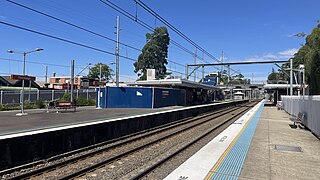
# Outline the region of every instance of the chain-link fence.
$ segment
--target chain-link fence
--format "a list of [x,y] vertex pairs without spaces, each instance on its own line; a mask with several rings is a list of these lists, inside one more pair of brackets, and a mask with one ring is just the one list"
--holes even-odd
[[[70,93],[70,91],[64,90],[39,90],[33,91],[35,90],[28,91],[30,90],[25,89],[24,94],[24,99],[25,101],[34,102],[38,100],[47,101],[52,101],[60,98],[66,93]],[[20,103],[22,99],[21,100],[22,91],[0,91],[0,104],[16,104]],[[81,97],[86,99],[87,100],[91,99],[95,99],[95,89],[82,89],[78,90],[74,90],[73,96],[76,98]]]

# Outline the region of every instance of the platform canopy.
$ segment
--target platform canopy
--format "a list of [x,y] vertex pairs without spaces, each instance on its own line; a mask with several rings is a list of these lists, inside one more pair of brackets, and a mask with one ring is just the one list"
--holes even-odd
[[[285,89],[290,88],[290,84],[266,84],[265,86],[264,84],[264,89]],[[293,88],[299,88],[302,86],[298,84],[293,84]]]
[[132,86],[136,85],[140,86],[157,87],[165,87],[182,88],[198,88],[208,90],[216,90],[220,89],[218,88],[217,87],[199,83],[197,82],[187,80],[183,79],[163,79],[159,80],[149,80],[137,81],[130,83],[127,84]]

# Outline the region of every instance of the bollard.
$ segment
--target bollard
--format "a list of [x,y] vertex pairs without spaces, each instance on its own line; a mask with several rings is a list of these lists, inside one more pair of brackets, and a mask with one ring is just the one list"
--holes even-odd
[[37,101],[39,101],[40,97],[40,92],[41,91],[37,90]]
[[54,99],[54,90],[52,90],[52,102]]
[[87,89],[87,101],[89,98],[89,89]]
[[3,91],[1,89],[0,98],[0,104],[3,104]]

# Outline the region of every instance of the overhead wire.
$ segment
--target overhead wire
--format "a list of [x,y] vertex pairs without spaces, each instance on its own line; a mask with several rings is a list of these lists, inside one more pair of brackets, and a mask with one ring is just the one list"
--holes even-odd
[[[16,25],[2,21],[0,21],[0,24],[6,25],[11,27],[26,31],[36,34],[51,38],[57,40],[71,44],[83,47],[84,48],[90,49],[96,51],[107,54],[115,56],[117,54],[107,51],[94,47],[80,43],[73,41],[62,38],[48,34],[37,31],[27,28]],[[119,57],[132,61],[136,62],[137,60],[133,58],[128,57],[121,55],[119,55]],[[41,64],[40,62],[39,64]]]
[[[201,51],[209,57],[214,60],[218,62],[222,62],[220,60],[215,57],[203,48],[196,43],[183,33],[170,23],[166,20],[163,18],[153,10],[147,5],[140,0],[134,0],[136,3],[148,12],[157,19],[159,20],[171,29],[188,42]],[[204,62],[209,63],[203,59],[205,58],[200,58],[196,55],[195,56]],[[235,70],[231,69],[232,71],[236,72]],[[216,67],[214,67],[217,69],[220,69]]]
[[[113,39],[103,35],[90,30],[69,22],[53,16],[43,12],[37,10],[24,5],[10,0],[5,0],[11,3],[21,7],[29,10],[42,15],[55,20],[63,23],[74,27],[89,33],[100,37],[106,39],[110,41],[117,42],[117,41]],[[124,45],[132,49],[139,51],[141,51],[141,50],[137,48],[127,44],[120,42],[119,43],[119,44]]]
[[[19,3],[10,0],[6,0],[9,2],[16,5],[34,12],[45,16],[58,21],[74,27],[82,30],[100,37],[111,41],[116,42],[116,41],[110,38],[85,28],[79,26],[61,19],[48,14],[29,7]],[[95,50],[109,54],[115,55],[115,54],[99,49],[95,48],[82,44],[74,42],[72,42],[69,40],[64,39],[56,37],[54,37],[51,35],[46,34],[34,31],[35,30],[25,29],[27,28],[18,27],[17,25],[9,24],[11,25],[10,26],[18,28],[24,30],[42,35],[67,42],[77,45]],[[120,42],[119,44],[123,45],[130,48],[138,51],[141,52],[142,50],[140,49],[124,43]],[[183,46],[177,43],[173,42],[175,45],[181,49],[184,49],[184,51],[188,51],[189,50],[183,47]],[[184,65],[171,60],[168,60],[168,62],[184,67]],[[124,56],[119,56],[130,60],[134,60],[132,58],[128,58]],[[9,25],[8,23],[2,22],[1,23],[8,25]],[[152,30],[152,29],[149,25],[149,29]],[[144,25],[148,26],[147,24]]]
[[148,6],[146,4],[139,0],[134,0],[135,2],[152,15],[156,18],[158,19],[167,26],[175,32],[184,39],[195,47],[203,52],[209,57],[218,62],[220,62],[220,61],[204,49],[196,43],[193,41],[187,36],[179,30],[166,20],[163,18]]
[[[46,63],[39,61],[40,62],[35,61],[31,61],[27,60],[24,62],[32,64],[46,65],[49,66],[66,67],[67,68],[72,67],[69,65],[54,64],[52,63]],[[23,60],[14,59],[8,58],[4,58],[0,57],[0,60],[5,61],[21,62],[23,62]],[[77,68],[84,68],[81,66],[74,66]]]
[[[71,23],[60,18],[55,17],[46,13],[40,11],[24,5],[10,0],[6,0],[9,2],[23,8],[27,9],[31,11],[42,15],[55,20],[71,26],[82,30],[86,32],[90,33],[105,39],[115,42],[117,42],[117,41],[105,36],[88,29],[84,28],[73,23]],[[132,46],[121,42],[118,43],[122,45],[123,45],[132,49],[136,50],[140,52],[142,52],[142,50],[138,48]],[[170,62],[174,64],[179,65],[184,67],[186,66],[179,63],[175,62],[171,60],[167,60]],[[181,48],[183,48],[182,46]]]
[[[134,21],[143,27],[149,30],[149,31],[153,31],[154,30],[153,27],[152,27],[143,21],[141,20],[137,17],[131,14],[127,11],[115,4],[109,0],[99,0],[99,1],[113,9],[126,17]],[[193,56],[197,56],[195,57],[197,58],[204,61],[204,59],[200,57],[196,54],[195,54],[191,51],[175,41],[171,39],[170,38],[170,43],[171,43],[177,47],[190,54]],[[217,69],[219,68],[215,67],[213,67]]]

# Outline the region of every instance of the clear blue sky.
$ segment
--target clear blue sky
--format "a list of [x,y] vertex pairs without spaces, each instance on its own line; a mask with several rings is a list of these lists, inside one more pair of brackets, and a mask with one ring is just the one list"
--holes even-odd
[[[319,9],[320,1],[316,0],[286,0],[254,1],[250,0],[236,1],[232,0],[218,1],[207,0],[199,1],[172,1],[167,0],[157,1],[144,1],[145,3],[178,29],[203,48],[220,60],[222,49],[225,54],[225,61],[232,62],[254,60],[287,60],[305,42],[303,38],[292,37],[292,35],[301,32],[308,34],[316,26],[316,22],[320,17]],[[58,76],[71,74],[68,67],[72,58],[76,63],[76,75],[88,63],[102,62],[107,64],[116,61],[114,56],[102,53],[35,34],[0,24],[0,75],[5,75],[13,73],[22,73],[22,63],[14,60],[22,61],[22,55],[16,54],[8,54],[6,50],[28,51],[40,47],[46,50],[27,55],[27,61],[37,62],[41,64],[27,63],[27,73],[38,77],[39,82],[44,79],[45,65],[49,63],[49,76],[55,71]],[[97,0],[62,1],[56,0],[13,0],[19,3],[114,39],[115,33],[116,16],[120,14],[121,22],[120,42],[142,49],[145,43],[145,34],[149,31]],[[87,45],[110,52],[115,53],[115,43],[93,35],[43,16],[3,0],[0,3],[0,21],[13,24]],[[231,67],[236,70],[240,69],[246,78],[251,78],[253,73],[253,81],[265,81],[269,72],[274,65],[251,65]],[[169,48],[169,60],[177,62],[184,65],[193,63],[193,57],[170,43]],[[133,70],[133,61],[121,58],[120,72],[122,81],[132,81],[137,78]],[[151,26],[162,26],[161,22],[157,20],[138,6],[137,11],[138,18],[146,22]],[[133,0],[122,1],[110,0],[132,14],[136,14],[136,6]],[[170,38],[193,52],[195,48],[169,29]],[[121,45],[120,54],[137,60],[139,52]],[[185,67],[170,62],[167,67],[175,71],[185,73]],[[205,71],[210,72],[217,70],[209,66]],[[204,56],[206,62],[216,62],[208,57]],[[203,54],[198,51],[200,58]],[[198,59],[199,64],[203,62]]]

